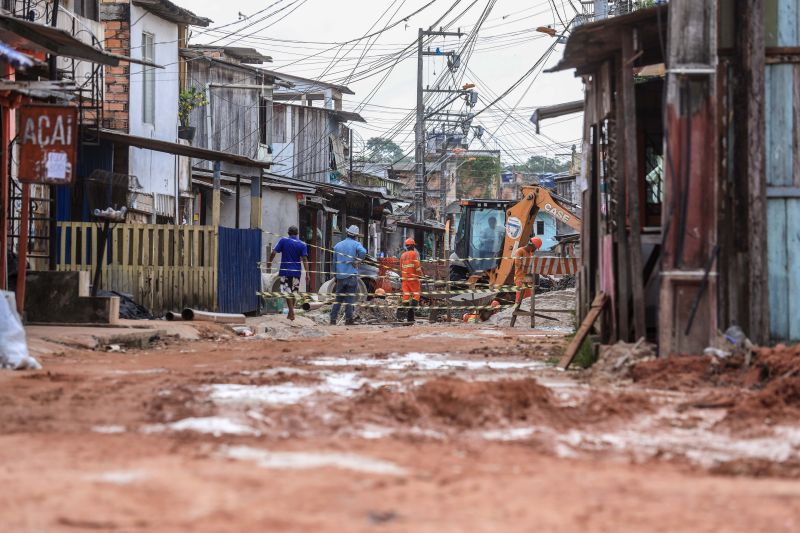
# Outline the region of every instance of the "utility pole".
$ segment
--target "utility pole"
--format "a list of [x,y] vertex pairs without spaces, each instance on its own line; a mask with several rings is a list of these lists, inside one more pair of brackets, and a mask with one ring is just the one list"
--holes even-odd
[[[442,56],[453,55],[452,51],[448,53],[423,52],[423,39],[428,36],[461,37],[462,32],[452,32],[425,30],[420,28],[418,32],[417,55],[417,96],[415,142],[415,193],[414,197],[415,207],[415,221],[420,222],[424,220],[424,214],[426,197],[425,148],[425,123],[424,92],[428,92],[423,87],[423,57],[428,55],[435,56]],[[460,91],[430,90],[430,92],[462,92]]]
[[415,219],[418,223],[424,220],[425,184],[425,167],[424,163],[425,151],[424,109],[423,90],[423,51],[422,46],[423,42],[424,30],[420,28],[418,34],[417,59],[418,59],[417,74],[417,92],[416,115],[415,142],[415,169],[416,173],[414,201],[415,199]]

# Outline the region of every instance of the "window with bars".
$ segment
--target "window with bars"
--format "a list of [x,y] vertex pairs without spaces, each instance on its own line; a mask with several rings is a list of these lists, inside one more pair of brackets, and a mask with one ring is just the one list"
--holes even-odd
[[[155,72],[154,68],[147,66],[142,66],[143,80],[143,122],[154,125],[155,119]],[[142,59],[146,62],[155,63],[155,58],[154,35],[143,31],[142,38]]]
[[536,221],[536,235],[544,235],[545,231],[545,225],[544,221],[538,220],[540,221]]

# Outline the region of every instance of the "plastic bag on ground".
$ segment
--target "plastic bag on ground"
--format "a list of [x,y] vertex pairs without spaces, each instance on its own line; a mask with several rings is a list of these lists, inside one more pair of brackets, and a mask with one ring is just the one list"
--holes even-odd
[[16,310],[14,294],[6,291],[0,291],[0,368],[7,368],[16,370],[41,369],[39,362],[29,354],[25,337],[25,331]]

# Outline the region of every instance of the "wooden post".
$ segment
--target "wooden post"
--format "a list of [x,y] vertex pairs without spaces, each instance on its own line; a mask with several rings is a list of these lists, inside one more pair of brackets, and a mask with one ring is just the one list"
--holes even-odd
[[[758,343],[769,341],[769,297],[767,257],[765,149],[764,134],[766,130],[764,105],[765,89],[765,69],[764,0],[737,0],[735,6],[734,84],[733,125],[735,131],[732,149],[734,158],[732,187],[734,195],[732,225],[721,229],[721,236],[730,236],[734,257],[728,264],[731,269],[728,273],[729,293],[736,303],[729,317],[744,327],[751,340]],[[738,282],[743,279],[749,280],[745,285]]]
[[632,307],[635,338],[646,337],[644,286],[641,241],[641,225],[639,203],[640,186],[638,156],[638,144],[635,89],[632,69],[636,51],[634,46],[638,30],[630,29],[622,33],[622,84],[621,88],[624,123],[621,128],[624,132],[625,145],[624,172],[627,189],[627,210],[624,205],[618,206],[626,211],[630,222],[630,233],[628,237],[628,252],[630,260],[630,284],[632,291],[633,303]]
[[221,163],[215,160],[214,165],[212,199],[212,226],[219,226],[220,222],[221,196]]
[[[30,183],[20,183],[22,190],[19,243],[18,250],[17,284],[16,295],[17,309],[20,315],[24,317],[23,311],[24,307],[25,291],[28,237],[29,212],[30,204]],[[1,251],[5,254],[5,250]],[[4,194],[8,192],[4,191]]]
[[[0,112],[0,142],[2,144],[0,148],[0,265],[0,290],[6,290],[8,269],[7,268],[8,226],[8,220],[9,204],[8,200],[9,186],[9,153],[11,121],[13,116],[13,110],[9,107],[1,107]],[[9,65],[6,70],[6,74],[13,72]]]
[[241,176],[237,174],[236,178],[235,189],[235,222],[234,226],[237,230],[240,228],[240,219],[241,197],[240,199],[241,191]]
[[450,322],[451,320],[450,297],[451,284],[450,277],[450,252],[446,246],[444,251],[445,259],[446,283],[445,281],[446,303],[446,313],[447,321]]
[[[616,87],[618,96],[615,102],[616,119],[613,126],[613,131],[608,131],[614,142],[613,153],[614,162],[609,179],[615,182],[614,192],[616,235],[616,278],[617,340],[630,341],[630,264],[629,245],[627,233],[625,165],[624,110],[622,99],[622,88],[625,69],[621,54],[616,60]],[[600,232],[589,237],[598,239],[595,246],[599,246]],[[599,188],[599,179],[594,186]]]
[[250,218],[250,229],[262,229],[262,183],[261,172],[259,169],[259,176],[251,177]]
[[[663,238],[661,288],[659,312],[659,352],[663,355],[674,353],[700,353],[715,337],[717,329],[717,273],[715,267],[706,275],[705,267],[715,248],[717,228],[718,138],[716,119],[717,0],[674,0],[670,2],[669,19],[666,100],[664,202],[662,212]],[[689,336],[684,334],[694,301],[700,302]]]
[[536,274],[533,280],[535,280],[531,288],[530,304],[530,308],[531,328],[535,328],[535,299],[536,289],[538,284],[536,281]]

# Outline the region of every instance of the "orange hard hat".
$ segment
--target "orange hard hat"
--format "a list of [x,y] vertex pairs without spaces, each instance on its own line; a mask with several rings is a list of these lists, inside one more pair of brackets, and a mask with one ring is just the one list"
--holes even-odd
[[385,296],[386,292],[383,288],[377,288],[375,291],[375,296],[381,297]]
[[405,245],[407,246],[411,245],[416,246],[416,243],[414,239],[413,238],[409,238],[405,240]]
[[537,237],[534,237],[530,239],[530,244],[534,246],[537,250],[541,248],[542,244],[543,244],[541,238]]

